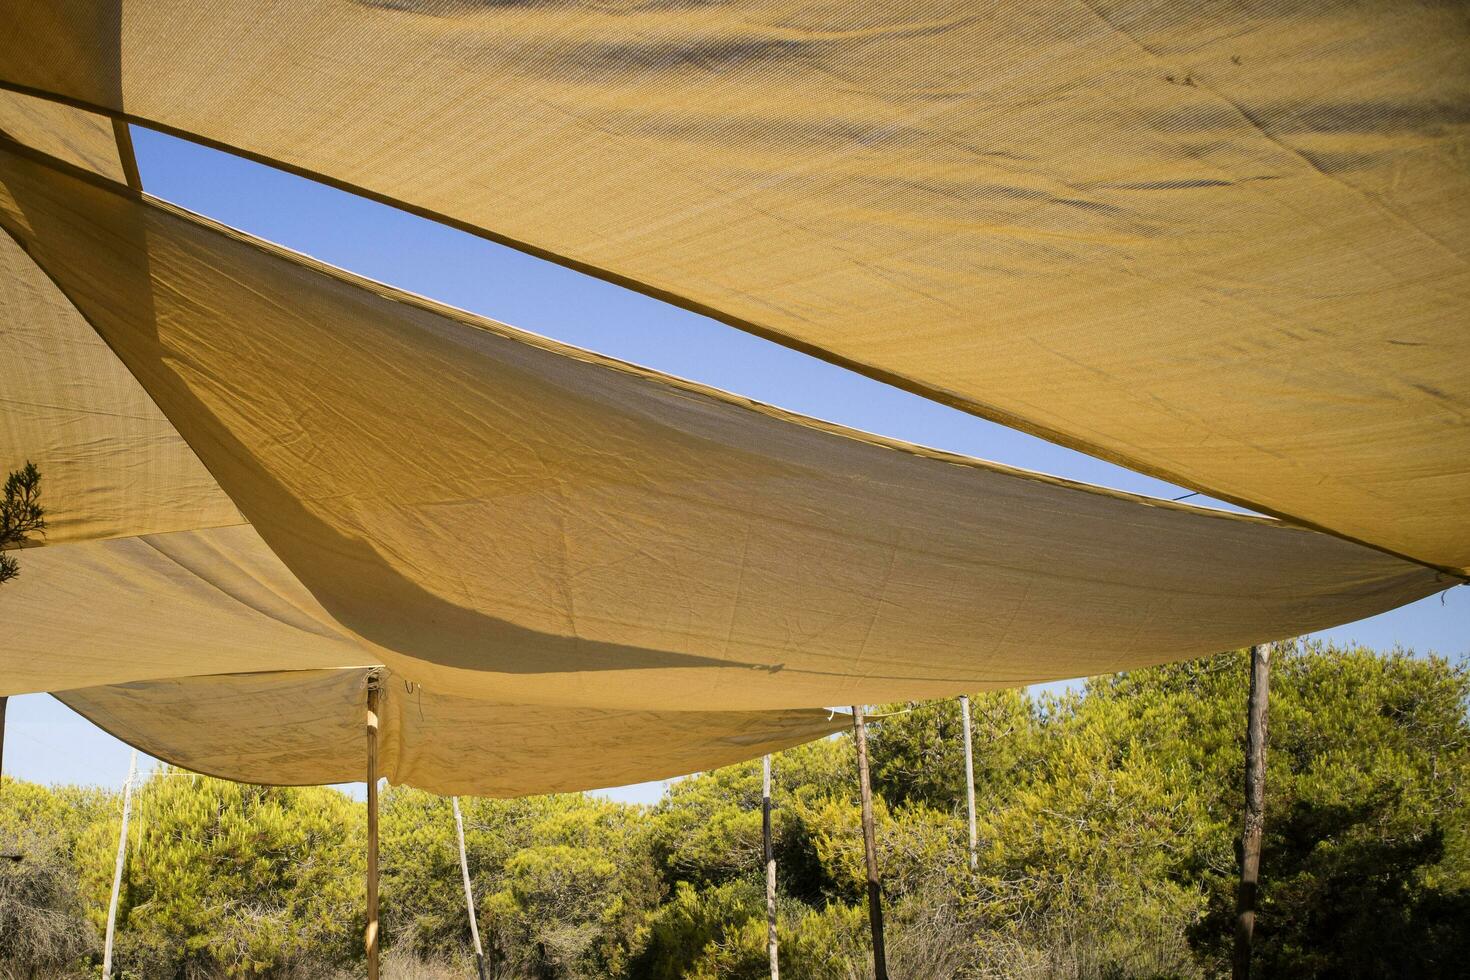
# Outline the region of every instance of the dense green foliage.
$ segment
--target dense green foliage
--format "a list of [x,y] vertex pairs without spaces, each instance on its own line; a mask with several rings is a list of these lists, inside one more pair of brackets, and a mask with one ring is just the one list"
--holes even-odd
[[3,552],[25,546],[32,534],[43,533],[46,527],[45,511],[40,502],[40,473],[34,464],[27,461],[20,470],[10,472],[0,492],[0,584],[19,576],[19,562],[15,557]]
[[[1246,658],[1233,654],[1097,679],[1075,694],[1037,699],[1016,691],[974,696],[979,869],[968,870],[959,715],[954,702],[888,706],[870,729],[892,974],[910,980],[957,977],[1208,977],[1226,972],[1242,783]],[[1470,673],[1439,659],[1309,646],[1278,652],[1273,666],[1258,964],[1264,977],[1450,977],[1470,961]],[[574,795],[508,801],[462,800],[482,935],[495,977],[759,978],[766,974],[759,761],[681,780],[651,809]],[[132,977],[325,977],[360,972],[363,808],[331,789],[260,789],[172,772],[151,779],[137,796],[118,943],[119,961]],[[21,850],[27,860],[0,868],[0,976],[93,976],[119,820],[115,795],[7,782],[0,796],[0,851]],[[853,743],[841,736],[777,755],[775,840],[781,883],[778,923],[784,977],[841,980],[869,975]],[[387,977],[472,975],[450,801],[397,788],[384,794],[382,822],[384,940],[391,953]]]

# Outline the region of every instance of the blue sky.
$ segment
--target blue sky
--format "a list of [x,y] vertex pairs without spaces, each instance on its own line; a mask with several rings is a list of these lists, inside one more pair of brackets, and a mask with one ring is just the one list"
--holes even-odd
[[[881,434],[1087,482],[1167,498],[1177,498],[1187,491],[937,404],[649,298],[370,201],[234,157],[135,127],[132,131],[145,190],[204,215],[351,271],[550,337],[807,414]],[[128,749],[44,694],[10,699],[4,761],[6,773],[25,780],[120,785],[127,771]],[[1320,634],[1382,648],[1397,645],[1454,656],[1470,654],[1470,589],[1458,588],[1392,612]],[[649,802],[658,797],[662,784],[654,783],[607,792],[613,798]],[[1196,495],[1190,502],[1227,507]]]

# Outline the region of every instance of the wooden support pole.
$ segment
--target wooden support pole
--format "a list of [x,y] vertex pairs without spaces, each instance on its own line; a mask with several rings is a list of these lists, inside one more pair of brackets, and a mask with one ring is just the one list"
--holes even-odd
[[366,691],[367,781],[367,921],[365,935],[368,980],[379,980],[378,821],[378,787],[377,754],[378,745],[380,677],[377,671],[369,672]]
[[864,712],[862,706],[853,706],[853,713],[861,799],[861,815],[867,875],[867,889],[869,914],[872,936],[875,980],[888,980],[881,900],[881,885],[877,857]]
[[1241,860],[1232,968],[1233,980],[1248,980],[1251,969],[1251,951],[1258,886],[1261,842],[1264,823],[1264,799],[1270,654],[1269,644],[1251,647],[1245,779],[1245,813],[1241,844]]
[[468,866],[461,810],[456,796],[451,798],[456,827],[460,865],[471,934],[476,963],[478,980],[489,980],[487,969],[477,922],[477,916]]
[[112,957],[116,918],[119,902],[121,879],[124,866],[131,799],[132,787],[136,777],[137,751],[133,750],[131,757],[129,773],[124,786],[123,811],[105,934],[104,957],[102,978],[110,980],[112,973]]
[[773,846],[772,819],[772,763],[770,754],[763,756],[763,780],[762,813],[763,845],[766,879],[767,927],[767,943],[771,980],[779,980],[776,893],[776,864]]
[[977,870],[978,865],[977,846],[978,846],[973,765],[970,703],[967,695],[961,695],[959,699],[961,710],[964,745],[964,758],[969,840],[968,857],[969,868],[973,872]]

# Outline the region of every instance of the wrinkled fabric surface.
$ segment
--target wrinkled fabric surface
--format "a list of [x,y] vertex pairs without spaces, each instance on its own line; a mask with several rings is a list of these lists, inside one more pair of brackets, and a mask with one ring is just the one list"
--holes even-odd
[[35,543],[47,545],[242,524],[242,516],[156,405],[76,309],[9,236],[0,236],[0,465],[7,473],[30,459],[42,469],[42,501],[48,505],[47,528]]
[[[352,664],[382,663],[427,688],[508,703],[648,710],[746,710],[880,702],[1112,671],[1290,636],[1370,615],[1448,587],[1448,576],[1318,532],[1083,486],[825,424],[565,346],[350,275],[193,217],[13,145],[0,148],[0,223],[88,320],[203,462],[292,581],[267,585],[298,608],[297,582],[332,624],[329,657],[350,637]],[[151,677],[222,672],[218,658],[201,656],[227,628],[191,609],[163,629],[171,604],[88,622],[89,610],[59,603],[52,612],[107,635],[111,650],[146,649]],[[40,688],[125,681],[126,659],[92,678],[70,668],[47,680],[46,620],[35,623],[31,679]],[[289,648],[266,640],[259,656],[231,669],[257,670]],[[43,570],[32,561],[26,573],[45,612]],[[196,592],[221,580],[205,568]]]
[[[645,712],[614,709],[557,708],[500,703],[433,692],[382,670],[379,674],[378,772],[391,781],[439,793],[505,797],[600,788],[668,777],[738,762],[837,732],[851,723],[847,715],[818,710],[750,712],[718,711]],[[245,782],[293,785],[363,781],[366,776],[366,669],[244,674],[143,682],[70,691],[58,698],[113,735],[157,758],[199,772]]]
[[[166,418],[78,311],[9,236],[0,235],[0,463],[8,473],[29,458],[43,466],[43,499],[59,502],[49,513],[45,534],[34,543],[53,544],[242,524],[244,519]],[[0,92],[0,134],[120,183],[125,180],[112,125],[102,117],[13,93]]]
[[0,90],[0,131],[15,141],[120,183],[126,182],[113,124],[106,117],[43,99]]
[[376,652],[341,630],[248,525],[140,536],[28,549],[19,556],[21,574],[0,591],[0,613],[5,623],[5,642],[0,651],[0,696],[77,688],[133,680],[236,672],[375,665],[381,661]]
[[203,5],[174,0],[3,0],[0,81],[139,119],[373,194],[597,273],[965,409],[1206,492],[1463,574],[1470,565],[1470,166],[1470,11],[1462,4],[1409,0],[1247,0],[1241,3],[921,0],[816,6],[779,0],[702,3],[305,0],[287,4]]

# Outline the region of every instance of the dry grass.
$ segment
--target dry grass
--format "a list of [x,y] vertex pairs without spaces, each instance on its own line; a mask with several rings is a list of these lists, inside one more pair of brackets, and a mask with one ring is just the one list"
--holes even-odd
[[382,980],[473,980],[476,972],[472,963],[459,964],[420,959],[406,951],[389,950],[383,957],[381,964]]

